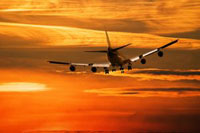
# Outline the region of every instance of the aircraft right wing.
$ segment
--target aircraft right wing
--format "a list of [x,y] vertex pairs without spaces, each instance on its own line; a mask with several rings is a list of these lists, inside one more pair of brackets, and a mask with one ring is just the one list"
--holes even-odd
[[163,46],[148,52],[138,56],[130,59],[131,62],[135,62],[141,59],[141,63],[144,64],[146,63],[146,60],[143,58],[145,57],[153,54],[158,52],[158,54],[161,58],[163,56],[163,52],[160,50],[163,49],[173,44],[178,42],[178,38],[177,40],[171,42]]

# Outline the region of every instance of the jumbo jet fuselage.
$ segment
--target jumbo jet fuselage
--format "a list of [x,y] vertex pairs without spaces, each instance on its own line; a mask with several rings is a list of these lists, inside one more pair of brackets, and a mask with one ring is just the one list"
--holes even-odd
[[123,65],[129,63],[130,61],[129,60],[124,57],[126,56],[124,56],[117,51],[115,51],[112,49],[108,48],[107,55],[107,57],[109,61],[113,67],[118,66],[122,67]]
[[106,53],[107,55],[108,61],[110,62],[112,67],[120,67],[120,69],[123,69],[123,65],[128,64],[130,67],[131,63],[130,59],[126,59],[125,56],[124,56],[117,51],[121,49],[122,49],[132,44],[130,43],[116,48],[112,48],[111,45],[107,31],[105,31],[107,41],[108,47],[108,49],[107,50],[93,51],[85,51],[88,52],[95,52]]

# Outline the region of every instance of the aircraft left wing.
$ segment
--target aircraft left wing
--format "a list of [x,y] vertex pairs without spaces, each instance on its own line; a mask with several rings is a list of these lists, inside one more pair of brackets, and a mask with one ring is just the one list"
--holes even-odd
[[52,61],[48,61],[49,63],[54,64],[69,65],[75,66],[79,66],[90,67],[88,66],[93,67],[99,67],[106,68],[110,67],[111,64],[109,63],[87,63],[89,64],[85,63],[72,63],[66,62]]
[[158,52],[158,56],[162,57],[163,56],[163,52],[161,50],[173,44],[178,42],[178,38],[177,40],[171,42],[163,46],[148,52],[138,56],[130,59],[131,62],[135,62],[139,60],[141,60],[141,63],[144,64],[146,63],[146,60],[143,58],[145,57],[153,54]]

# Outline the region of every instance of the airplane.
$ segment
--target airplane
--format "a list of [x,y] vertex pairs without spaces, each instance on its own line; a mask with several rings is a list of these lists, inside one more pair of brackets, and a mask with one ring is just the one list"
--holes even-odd
[[124,73],[124,67],[125,65],[129,66],[127,68],[128,70],[132,70],[132,64],[137,61],[140,61],[142,65],[143,64],[146,64],[146,59],[144,58],[155,53],[160,57],[163,57],[164,54],[162,50],[167,47],[173,44],[178,42],[178,39],[171,42],[165,45],[153,50],[135,57],[131,58],[127,58],[121,54],[120,54],[118,50],[122,49],[132,44],[130,43],[116,48],[112,48],[111,45],[108,33],[105,31],[106,38],[108,46],[108,48],[107,50],[93,51],[84,51],[87,52],[92,52],[103,53],[107,54],[107,57],[109,62],[105,63],[73,63],[67,62],[51,61],[47,61],[52,64],[70,65],[69,70],[73,72],[76,71],[76,67],[78,66],[91,67],[91,71],[95,73],[95,71],[96,73],[98,68],[103,68],[105,73],[105,74],[109,74],[109,68],[111,68],[112,72],[117,71],[117,67],[122,72],[120,73]]

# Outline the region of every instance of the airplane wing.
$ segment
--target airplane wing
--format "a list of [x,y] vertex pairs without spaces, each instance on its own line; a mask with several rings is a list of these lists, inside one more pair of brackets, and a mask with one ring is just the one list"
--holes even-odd
[[87,63],[89,64],[85,63],[72,63],[66,62],[52,61],[48,61],[49,63],[54,64],[68,65],[77,66],[81,66],[88,67],[86,66],[95,67],[101,68],[99,67],[105,68],[110,67],[111,64],[109,63]]
[[[148,52],[136,57],[130,59],[131,62],[135,62],[139,60],[144,58],[145,57],[153,54],[158,52],[158,55],[162,57],[163,56],[163,52],[161,50],[173,44],[178,42],[178,38],[177,40],[171,42],[163,46]],[[144,60],[143,64],[145,64],[146,61],[144,59],[143,62]]]

